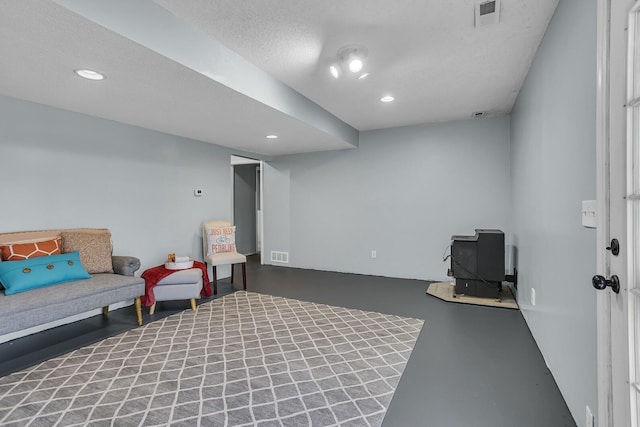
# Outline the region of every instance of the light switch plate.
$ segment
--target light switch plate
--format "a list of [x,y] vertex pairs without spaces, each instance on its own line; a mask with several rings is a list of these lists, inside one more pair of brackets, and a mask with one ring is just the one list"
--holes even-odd
[[597,204],[596,200],[582,200],[582,226],[589,228],[596,228],[597,214]]

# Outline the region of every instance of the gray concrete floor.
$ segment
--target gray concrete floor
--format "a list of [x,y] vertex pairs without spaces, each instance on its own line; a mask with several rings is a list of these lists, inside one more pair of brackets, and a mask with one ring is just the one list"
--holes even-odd
[[[519,311],[449,303],[425,294],[428,283],[423,281],[399,279],[259,265],[256,257],[252,257],[247,268],[248,290],[307,301],[423,319],[425,323],[384,420],[383,427],[421,426],[430,427],[484,426],[489,427],[555,427],[576,425]],[[0,345],[0,376],[135,327],[135,314],[131,308],[111,312],[107,317],[97,316]],[[188,308],[189,301],[159,302],[155,316],[144,315],[144,321],[149,322]],[[219,297],[234,290],[227,282],[219,284]]]

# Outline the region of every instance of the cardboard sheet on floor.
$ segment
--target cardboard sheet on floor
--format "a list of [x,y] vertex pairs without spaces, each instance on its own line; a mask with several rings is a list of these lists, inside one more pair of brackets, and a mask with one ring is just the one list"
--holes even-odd
[[454,285],[450,282],[437,282],[429,284],[426,293],[440,299],[448,302],[478,305],[514,309],[519,309],[518,305],[513,294],[512,288],[509,286],[503,286],[499,299],[478,297],[459,295],[455,295],[454,290]]

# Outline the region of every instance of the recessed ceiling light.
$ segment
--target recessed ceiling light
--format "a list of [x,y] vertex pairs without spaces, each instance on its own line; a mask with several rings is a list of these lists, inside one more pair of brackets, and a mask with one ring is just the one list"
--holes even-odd
[[362,79],[366,78],[369,74],[370,73],[364,73],[358,77],[358,79]]
[[384,96],[379,100],[382,102],[386,103],[394,101],[395,98],[393,96],[387,95],[388,96]]
[[98,72],[92,70],[86,69],[77,69],[73,71],[79,76],[90,80],[100,81],[98,80],[102,80],[106,77],[104,75]]
[[272,134],[264,136],[268,139],[277,139],[278,137],[278,135]]

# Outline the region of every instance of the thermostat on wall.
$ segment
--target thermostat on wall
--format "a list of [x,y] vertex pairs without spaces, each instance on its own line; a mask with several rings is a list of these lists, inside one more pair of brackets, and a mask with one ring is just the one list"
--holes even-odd
[[203,189],[195,189],[194,192],[194,196],[199,197],[201,197],[203,194]]

